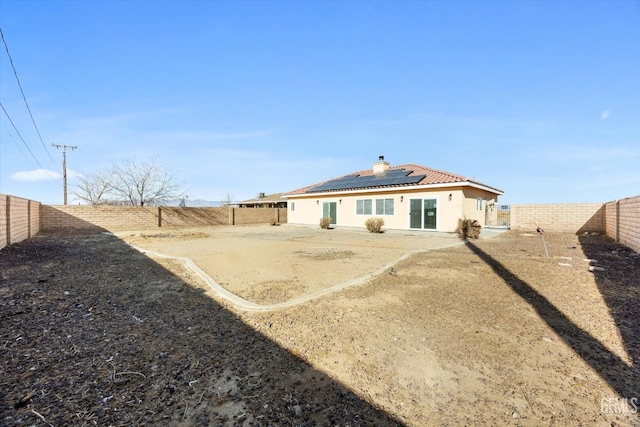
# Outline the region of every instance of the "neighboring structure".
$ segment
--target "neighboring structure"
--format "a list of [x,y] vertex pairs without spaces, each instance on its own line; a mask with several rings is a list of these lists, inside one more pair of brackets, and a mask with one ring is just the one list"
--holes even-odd
[[456,232],[459,219],[475,219],[483,226],[503,191],[461,176],[438,170],[413,164],[409,164],[393,167],[380,156],[379,161],[373,164],[373,169],[361,171],[286,193],[284,197],[288,200],[288,222],[294,224],[319,224],[320,217],[331,217],[332,224],[339,226],[364,227],[365,221],[371,217],[380,217],[384,219],[386,229],[414,230],[426,230],[448,232]]
[[253,199],[242,201],[238,203],[238,207],[243,208],[287,208],[287,200],[283,197],[283,193],[277,193],[266,195],[263,193],[258,193],[257,197]]

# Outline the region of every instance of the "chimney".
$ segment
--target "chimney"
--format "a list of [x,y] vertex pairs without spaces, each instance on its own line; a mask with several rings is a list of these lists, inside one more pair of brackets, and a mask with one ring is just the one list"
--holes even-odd
[[263,192],[261,192],[257,194],[257,199],[261,199],[265,197],[265,193]]
[[384,161],[384,156],[379,156],[379,160],[373,164],[373,171],[374,175],[378,176],[379,175],[384,175],[389,168],[390,164],[389,163]]

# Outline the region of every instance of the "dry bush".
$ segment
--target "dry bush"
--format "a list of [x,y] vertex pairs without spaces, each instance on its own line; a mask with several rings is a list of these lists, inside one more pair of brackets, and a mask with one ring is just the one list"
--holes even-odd
[[320,227],[323,229],[329,229],[331,224],[331,218],[329,217],[322,217],[320,220]]
[[367,229],[370,233],[380,233],[383,225],[384,225],[384,219],[382,218],[373,217],[371,218],[370,218],[365,221],[365,225]]
[[466,240],[469,239],[475,239],[479,238],[481,227],[477,220],[465,219],[460,219],[459,224],[458,231],[461,237]]

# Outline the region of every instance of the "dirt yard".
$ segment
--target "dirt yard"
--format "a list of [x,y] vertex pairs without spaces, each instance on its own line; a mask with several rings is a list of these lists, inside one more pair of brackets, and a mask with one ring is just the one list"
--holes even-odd
[[258,226],[239,227],[218,227],[214,229],[193,229],[186,231],[125,232],[117,234],[121,239],[141,249],[178,257],[185,257],[191,259],[221,286],[242,298],[264,306],[279,304],[307,295],[313,295],[327,289],[383,270],[403,256],[427,248],[436,248],[460,244],[460,239],[453,235],[441,233],[414,233],[390,232],[386,234],[372,234],[362,230],[323,229],[291,226],[272,227]]
[[[544,234],[550,257],[546,259],[540,236],[513,232],[464,244],[453,236],[391,233],[376,235],[352,231],[260,226],[135,232],[111,235],[43,236],[0,250],[0,425],[173,425],[177,426],[218,425],[342,425],[451,425],[578,425],[637,426],[640,403],[640,256],[600,235]],[[151,251],[189,258],[226,289],[264,308],[310,295],[373,273],[377,277],[286,308],[244,311],[212,291],[209,285],[178,261],[140,253],[123,241]]]

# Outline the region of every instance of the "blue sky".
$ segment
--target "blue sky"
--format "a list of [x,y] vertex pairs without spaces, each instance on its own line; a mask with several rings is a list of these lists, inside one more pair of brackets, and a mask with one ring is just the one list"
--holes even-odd
[[459,174],[504,190],[503,203],[603,202],[640,194],[640,2],[632,1],[198,1],[69,1],[1,0],[0,24],[42,140],[31,122],[3,45],[0,54],[0,100],[34,156],[30,155],[4,113],[0,111],[0,192],[56,204],[62,204],[61,152],[50,144],[76,145],[78,149],[68,153],[70,203],[77,174],[88,174],[123,160],[154,158],[174,171],[190,199],[224,200],[228,193],[235,201],[254,197],[256,193],[287,191],[372,166],[380,154],[393,165],[415,163]]

